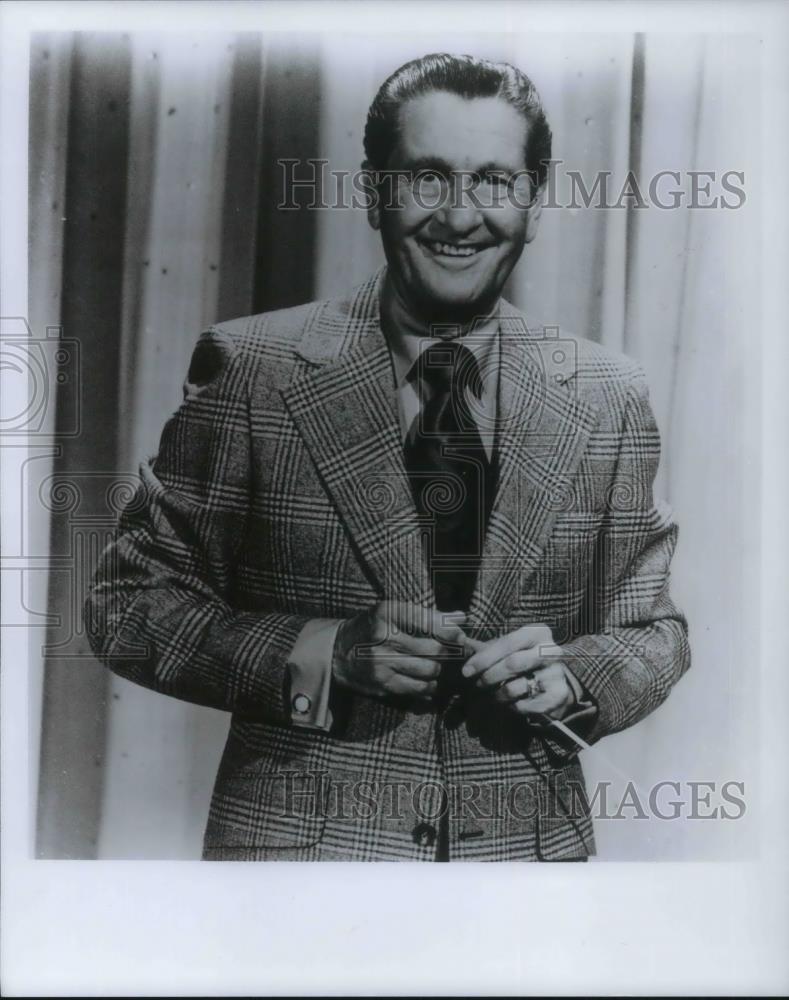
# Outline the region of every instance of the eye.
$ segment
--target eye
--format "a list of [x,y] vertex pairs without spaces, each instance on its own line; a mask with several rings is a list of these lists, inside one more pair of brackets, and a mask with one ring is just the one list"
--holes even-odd
[[440,185],[444,180],[443,176],[434,170],[425,169],[416,174],[415,180],[417,184]]
[[489,171],[482,175],[482,182],[495,190],[503,191],[508,187],[509,179],[503,172]]

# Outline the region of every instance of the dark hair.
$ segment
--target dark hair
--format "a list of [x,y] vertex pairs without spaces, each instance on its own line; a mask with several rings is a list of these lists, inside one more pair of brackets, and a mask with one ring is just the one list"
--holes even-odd
[[374,169],[384,170],[397,140],[400,108],[407,100],[431,91],[444,91],[468,99],[483,97],[500,97],[522,114],[528,125],[525,149],[525,165],[538,186],[546,180],[547,162],[551,155],[551,132],[536,88],[523,72],[506,62],[494,62],[470,55],[431,54],[404,64],[383,83],[369,108],[364,137],[364,146],[367,159]]

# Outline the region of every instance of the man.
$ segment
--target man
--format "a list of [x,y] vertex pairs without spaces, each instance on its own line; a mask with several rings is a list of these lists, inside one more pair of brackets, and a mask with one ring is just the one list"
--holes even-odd
[[156,690],[234,713],[204,835],[206,859],[377,860],[583,860],[594,850],[577,748],[639,721],[662,701],[689,664],[686,624],[666,589],[677,527],[651,494],[660,443],[638,366],[585,340],[553,337],[532,326],[500,297],[503,286],[537,227],[551,137],[539,99],[527,77],[509,65],[436,54],[405,65],[383,84],[369,112],[365,141],[370,221],[382,238],[388,266],[343,301],[320,302],[220,324],[203,335],[193,355],[182,406],[164,429],[160,449],[99,568],[87,605],[94,650],[117,673]]

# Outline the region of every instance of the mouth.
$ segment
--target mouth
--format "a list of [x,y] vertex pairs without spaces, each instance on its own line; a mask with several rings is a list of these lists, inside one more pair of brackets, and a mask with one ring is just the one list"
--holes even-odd
[[455,243],[442,241],[419,239],[418,242],[421,248],[427,252],[429,256],[443,260],[464,261],[470,261],[476,258],[486,250],[491,249],[492,244]]

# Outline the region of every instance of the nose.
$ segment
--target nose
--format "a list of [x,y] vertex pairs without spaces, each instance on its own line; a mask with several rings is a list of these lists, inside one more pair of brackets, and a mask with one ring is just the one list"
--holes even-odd
[[455,183],[452,190],[448,192],[446,200],[437,213],[438,220],[450,235],[460,237],[467,236],[482,224],[483,218],[478,203],[474,198],[474,194],[461,178],[455,178]]

